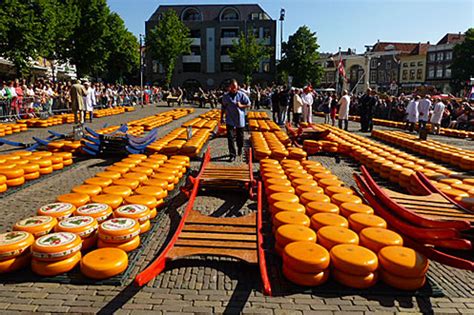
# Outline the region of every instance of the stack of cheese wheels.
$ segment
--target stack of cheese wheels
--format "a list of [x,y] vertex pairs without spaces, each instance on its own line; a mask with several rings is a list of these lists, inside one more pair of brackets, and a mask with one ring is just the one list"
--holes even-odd
[[55,232],[68,232],[77,234],[82,240],[82,250],[87,250],[95,246],[97,242],[97,234],[98,224],[96,220],[92,217],[88,216],[73,216],[75,217],[70,217],[63,220],[58,223],[55,228]]
[[119,248],[127,252],[134,250],[140,245],[140,225],[137,220],[129,218],[113,218],[100,224],[98,234],[99,239],[98,244],[98,248],[112,247]]
[[53,166],[52,160],[48,157],[52,156],[52,152],[40,151],[38,152],[33,153],[33,157],[34,156],[40,157],[40,159],[35,161],[35,163],[39,164],[40,168],[39,172],[40,172],[41,175],[45,175],[50,174],[54,171]]
[[137,204],[142,205],[148,207],[149,210],[150,208],[150,219],[152,219],[156,217],[157,213],[157,208],[163,205],[164,201],[162,200],[158,201],[155,197],[147,195],[132,195],[132,196],[125,198],[125,203],[128,204]]
[[361,246],[349,244],[341,244],[333,247],[330,252],[331,262],[333,267],[332,274],[335,280],[344,285],[355,288],[361,289],[371,287],[377,282],[378,278],[377,267],[378,269],[378,259],[376,254],[367,248]]
[[21,231],[13,231],[1,234],[0,235],[0,273],[6,273],[15,271],[21,269],[25,267],[29,264],[30,260],[30,247],[34,242],[34,238],[32,234],[27,232]]
[[11,161],[13,162],[9,162],[1,164],[0,165],[0,175],[2,175],[6,177],[6,185],[9,187],[14,187],[19,186],[24,184],[25,182],[24,174],[25,174],[24,170],[18,166],[14,163],[16,161]]
[[150,230],[151,225],[150,222],[150,211],[148,207],[140,204],[128,204],[117,208],[114,212],[114,218],[129,218],[137,220],[140,225],[140,235]]
[[323,284],[328,279],[329,273],[330,256],[327,250],[321,246],[313,242],[305,241],[297,241],[289,244],[284,247],[282,258],[283,258],[283,274],[288,280],[299,285],[306,286],[315,286]]
[[378,227],[366,227],[360,231],[360,244],[376,253],[386,246],[403,246],[403,238],[397,233],[393,231],[384,228]]
[[63,159],[61,156],[57,155],[53,155],[48,158],[51,160],[52,164],[53,171],[60,170],[64,168]]
[[30,217],[19,221],[13,226],[13,230],[18,231],[23,231],[31,233],[36,239],[51,232],[58,222],[56,218],[49,216],[33,216],[35,217]]
[[420,288],[426,283],[426,275],[429,265],[428,259],[410,248],[399,246],[386,246],[379,251],[378,255],[380,266],[380,273],[382,281],[393,287],[404,290],[415,290]]
[[48,204],[43,206],[38,209],[37,214],[40,216],[50,216],[55,218],[59,221],[63,220],[69,217],[73,214],[76,209],[77,208],[73,205],[69,203],[57,202],[58,203],[54,203]]
[[58,153],[54,153],[53,156],[61,157],[62,158],[62,162],[63,166],[68,166],[72,164],[73,163],[73,159],[72,154],[71,152],[56,152]]
[[42,276],[53,276],[67,272],[73,269],[79,262],[81,258],[81,252],[82,240],[77,234],[66,232],[56,232],[38,238],[32,246],[32,258],[31,267],[34,272]]
[[276,239],[275,248],[276,252],[280,255],[282,255],[283,250],[285,246],[293,242],[304,241],[316,243],[316,233],[310,228],[303,225],[291,224],[284,224],[277,228],[275,234],[275,241]]
[[124,250],[117,248],[100,248],[90,252],[83,257],[80,264],[81,273],[86,277],[99,280],[109,278],[119,274],[126,270],[128,263],[128,255]]
[[103,222],[109,218],[113,213],[112,209],[109,205],[100,203],[91,203],[86,205],[85,205],[78,208],[77,209],[74,214],[76,216],[89,216],[95,219],[99,224]]

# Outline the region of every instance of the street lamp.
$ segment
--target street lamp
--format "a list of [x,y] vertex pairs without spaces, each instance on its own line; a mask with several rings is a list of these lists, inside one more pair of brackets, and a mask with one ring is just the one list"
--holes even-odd
[[283,8],[281,8],[280,13],[280,19],[279,17],[280,24],[280,61],[282,58],[282,52],[283,34],[283,22],[285,18],[285,9]]
[[144,36],[143,34],[139,34],[140,57],[139,65],[140,67],[140,86],[141,94],[140,92],[141,98],[141,104],[142,108],[144,106],[143,101],[143,61],[143,47],[144,49],[143,42]]

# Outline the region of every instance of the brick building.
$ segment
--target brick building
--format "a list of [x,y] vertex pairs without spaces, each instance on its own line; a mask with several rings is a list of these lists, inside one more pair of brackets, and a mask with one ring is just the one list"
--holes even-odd
[[401,55],[400,58],[400,76],[399,80],[400,86],[400,91],[405,93],[409,93],[421,86],[425,85],[426,73],[426,56],[428,49],[430,46],[429,42],[427,43],[419,43],[410,53]]

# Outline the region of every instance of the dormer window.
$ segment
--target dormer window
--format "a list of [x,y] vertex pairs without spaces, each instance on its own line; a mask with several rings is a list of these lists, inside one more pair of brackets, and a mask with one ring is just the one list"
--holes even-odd
[[186,8],[183,12],[181,16],[181,20],[184,21],[202,21],[202,16],[200,11],[195,8]]
[[240,16],[238,11],[234,8],[225,8],[221,13],[220,17],[220,21],[236,21],[240,20]]

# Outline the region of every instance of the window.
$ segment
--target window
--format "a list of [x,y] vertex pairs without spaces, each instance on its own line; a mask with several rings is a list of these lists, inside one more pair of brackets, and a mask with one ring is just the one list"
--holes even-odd
[[410,80],[414,80],[415,78],[415,70],[413,69],[411,70],[410,71]]
[[450,66],[445,66],[445,77],[447,78],[451,78],[451,71]]
[[197,55],[195,56],[200,55],[201,55],[201,50],[200,46],[191,46],[190,49],[190,54],[188,55],[194,55],[192,56]]
[[403,80],[407,80],[408,78],[408,70],[403,70],[402,74],[402,78]]
[[377,78],[377,74],[376,71],[371,71],[370,74],[370,81],[371,83],[375,83]]
[[451,51],[447,51],[446,54],[446,60],[452,60],[453,52]]
[[333,71],[331,71],[327,73],[327,78],[328,82],[334,82],[335,80],[335,72]]
[[392,61],[391,60],[387,60],[386,63],[386,68],[389,69],[390,69],[392,65]]
[[420,67],[423,67],[423,62],[422,61],[418,61],[418,64],[416,64]]
[[236,70],[234,64],[232,63],[221,63],[221,72],[232,72]]
[[434,66],[429,66],[428,71],[428,78],[434,78],[435,73],[435,69]]
[[270,38],[271,36],[271,32],[269,27],[264,27],[263,30],[263,38]]
[[408,67],[408,63],[404,62],[402,66],[405,68]]
[[228,55],[229,53],[228,54],[229,50],[233,47],[231,46],[227,46],[227,45],[225,46],[221,46],[221,53],[220,51],[221,56],[224,55]]
[[381,82],[386,82],[386,78],[385,71],[381,70],[379,70],[378,73],[378,81]]
[[190,32],[190,37],[193,38],[199,38],[201,37],[201,33],[200,29],[191,29]]
[[183,72],[201,72],[201,63],[183,63]]
[[371,68],[376,68],[377,66],[377,64],[378,60],[376,59],[371,59]]
[[429,56],[429,61],[435,61],[436,59],[436,53],[430,53]]
[[417,69],[417,80],[421,81],[423,79],[422,76],[423,70],[421,69]]
[[264,73],[270,73],[270,62],[266,61],[267,62],[263,62],[262,65],[262,69]]
[[221,38],[234,38],[238,37],[239,28],[226,28],[221,30]]
[[444,59],[444,55],[443,52],[438,52],[437,55],[437,59],[438,61],[442,61]]
[[415,67],[416,66],[416,62],[410,62],[410,67]]
[[182,21],[201,21],[202,19],[201,13],[195,8],[186,8],[183,12],[181,17]]
[[234,8],[225,8],[222,12],[220,16],[220,20],[223,21],[236,21],[240,19],[238,11]]
[[438,66],[436,69],[436,78],[440,78],[443,77],[443,70],[442,66]]
[[250,16],[250,20],[259,20],[260,18],[260,14],[257,12],[253,12],[255,13],[251,13]]

